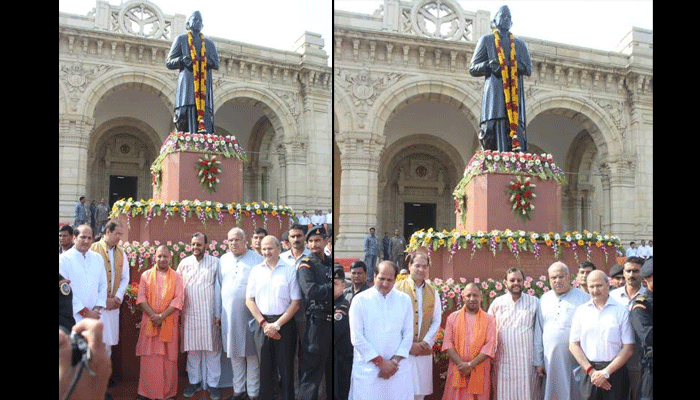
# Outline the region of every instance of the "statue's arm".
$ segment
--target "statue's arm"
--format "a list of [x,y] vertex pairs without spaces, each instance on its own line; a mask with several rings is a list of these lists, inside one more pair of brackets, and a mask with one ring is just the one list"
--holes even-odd
[[516,51],[516,55],[518,67],[518,71],[519,75],[531,76],[532,71],[533,67],[529,51],[525,43],[521,42],[521,44],[519,51]]
[[485,43],[485,36],[482,36],[479,40],[477,44],[470,64],[469,71],[471,76],[478,77],[483,76],[487,76],[491,73],[490,66],[489,67],[490,61],[488,55],[487,47]]
[[166,68],[173,70],[178,70],[184,68],[183,59],[183,54],[177,38],[176,38],[173,43],[169,54],[166,60]]
[[210,69],[218,70],[220,66],[220,58],[216,46],[213,41],[209,41],[211,46],[211,50],[207,48],[207,67]]

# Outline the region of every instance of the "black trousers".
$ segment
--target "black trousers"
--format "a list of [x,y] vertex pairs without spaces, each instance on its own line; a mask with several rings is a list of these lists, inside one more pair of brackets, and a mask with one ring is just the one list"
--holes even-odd
[[[605,390],[592,384],[590,376],[587,374],[580,380],[580,387],[581,395],[583,400],[627,400],[629,395],[629,380],[627,367],[624,365],[618,370],[612,374],[608,380],[612,386],[611,390]],[[600,370],[606,367],[611,362],[591,362],[595,370]]]
[[[280,327],[280,332],[281,340],[275,340],[270,338],[265,335],[262,327],[257,326],[254,334],[254,338],[258,355],[260,367],[260,379],[259,400],[272,400],[274,383],[276,382],[276,376],[279,371],[281,391],[280,394],[282,400],[295,400],[294,391],[294,353],[296,341],[296,326],[292,319]],[[271,323],[277,320],[279,316],[264,315],[265,319]]]
[[331,314],[325,315],[321,312],[314,315],[308,315],[304,335],[302,339],[302,348],[303,352],[302,363],[300,367],[299,400],[316,400],[318,397],[318,392],[325,373],[326,376],[327,388],[327,392],[330,393],[330,386],[332,382],[332,360],[330,356],[333,334],[332,329]]

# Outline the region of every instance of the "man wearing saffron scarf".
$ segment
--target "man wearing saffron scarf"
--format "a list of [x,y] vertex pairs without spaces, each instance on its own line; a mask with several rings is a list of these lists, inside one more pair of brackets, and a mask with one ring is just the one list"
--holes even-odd
[[396,284],[397,289],[409,295],[412,301],[414,326],[413,341],[408,359],[412,371],[415,400],[421,400],[433,392],[433,381],[432,377],[433,353],[432,345],[441,323],[442,310],[439,295],[435,289],[425,281],[430,263],[428,256],[424,253],[416,252],[411,257],[409,263],[410,276]]
[[182,275],[171,268],[172,255],[170,251],[165,245],[160,245],[155,254],[156,265],[142,274],[140,280],[137,304],[141,305],[143,312],[139,337],[136,348],[136,355],[140,357],[140,373],[138,391],[139,396],[144,396],[150,399],[168,399],[176,397],[178,378],[177,364],[179,328],[178,330],[179,313],[182,308],[184,300],[184,291]]
[[100,318],[103,322],[104,326],[103,331],[103,340],[107,347],[107,356],[111,357],[111,347],[119,343],[119,317],[120,309],[129,279],[129,267],[126,255],[122,246],[119,245],[123,234],[123,228],[120,222],[115,220],[110,220],[105,226],[105,233],[103,238],[98,242],[93,243],[90,249],[101,255],[103,261],[107,279],[107,293],[106,306],[103,310]]
[[410,365],[404,359],[408,357],[413,339],[413,312],[409,296],[399,290],[393,290],[395,281],[399,271],[398,267],[391,261],[381,261],[377,267],[377,273],[374,278],[374,286],[358,294],[354,297],[349,310],[349,317],[351,341],[354,348],[349,400],[413,400],[414,392]]
[[[480,122],[479,142],[484,150],[496,150],[500,152],[515,151],[527,152],[525,101],[523,75],[531,76],[532,64],[528,48],[524,42],[518,38],[513,37],[509,31],[512,26],[511,14],[508,6],[502,6],[495,15],[492,23],[497,29],[491,33],[482,36],[477,43],[469,68],[471,76],[478,77],[485,77]],[[509,112],[505,91],[506,86],[510,91],[514,84],[518,86],[514,97],[509,90],[511,108]],[[510,137],[511,130],[517,131],[517,140],[520,146],[519,151],[512,147],[513,142]],[[500,40],[502,50],[503,64],[499,59],[500,50],[496,43],[496,34]],[[511,80],[515,73],[510,66],[514,60],[517,65],[517,79]],[[518,119],[509,122],[509,114]],[[506,72],[507,82],[503,80],[502,72]],[[515,50],[514,56],[510,50]]]
[[[175,113],[174,122],[178,131],[196,133],[204,129],[209,134],[214,134],[213,80],[211,70],[219,70],[220,60],[217,49],[213,41],[200,33],[203,27],[202,17],[200,11],[194,11],[188,20],[186,26],[188,33],[182,34],[175,38],[166,62],[166,68],[173,70],[179,70],[175,102]],[[204,104],[198,110],[197,103]],[[195,71],[199,72],[198,76],[194,75]]]
[[443,396],[443,400],[465,399],[470,400],[489,400],[491,384],[490,380],[491,362],[496,353],[497,343],[497,332],[494,318],[481,309],[482,292],[475,283],[468,283],[462,292],[463,307],[448,316],[446,323],[442,350],[447,352],[450,358]]

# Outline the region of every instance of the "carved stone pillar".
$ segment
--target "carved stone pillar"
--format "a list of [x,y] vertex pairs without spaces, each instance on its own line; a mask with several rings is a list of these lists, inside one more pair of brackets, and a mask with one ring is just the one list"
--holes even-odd
[[73,223],[74,215],[74,207],[80,196],[87,195],[88,149],[90,134],[94,126],[94,120],[80,115],[68,114],[59,117],[59,222],[66,222]]
[[380,153],[384,146],[383,140],[373,139],[370,132],[353,132],[343,139],[338,140],[341,156],[341,169],[340,210],[334,212],[339,214],[339,229],[336,243],[334,243],[334,252],[336,258],[361,258],[363,254],[363,240],[369,228],[377,224],[379,161]]
[[600,169],[604,176],[602,180],[604,191],[604,198],[608,203],[606,208],[610,210],[609,221],[609,225],[602,227],[605,232],[610,232],[615,235],[620,237],[623,243],[633,240],[635,236],[635,214],[628,211],[636,206],[635,192],[635,164],[629,157],[611,157],[601,163]]

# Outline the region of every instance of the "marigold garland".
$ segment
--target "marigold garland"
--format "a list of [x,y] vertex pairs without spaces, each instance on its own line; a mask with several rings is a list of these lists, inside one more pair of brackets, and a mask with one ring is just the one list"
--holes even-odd
[[[518,79],[515,42],[513,34],[509,32],[510,46],[510,59],[507,66],[501,40],[497,30],[494,30],[495,42],[497,50],[503,84],[505,102],[509,123],[512,150],[516,152],[520,150],[520,144],[517,137],[518,123],[519,98],[518,93]],[[510,67],[510,79],[508,75],[508,66]]]
[[201,55],[198,59],[196,52],[191,31],[188,31],[188,43],[193,64],[194,91],[198,125],[197,130],[199,132],[205,132],[206,128],[204,122],[204,113],[206,101],[206,74],[207,60],[206,56],[204,35],[200,32],[201,42]]

